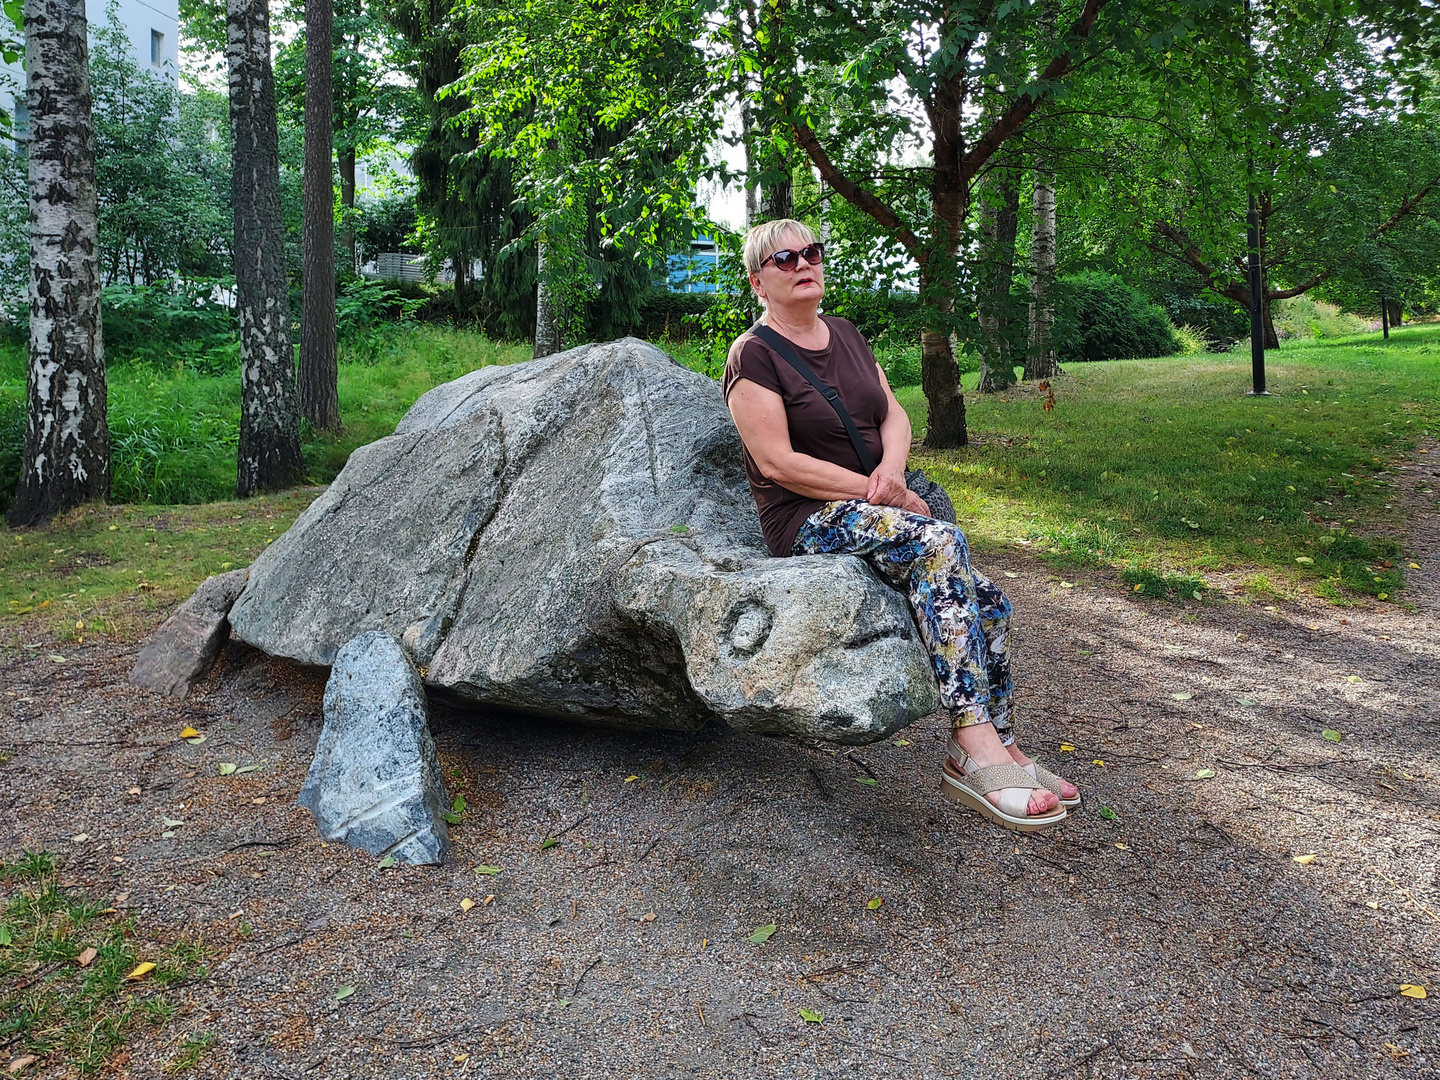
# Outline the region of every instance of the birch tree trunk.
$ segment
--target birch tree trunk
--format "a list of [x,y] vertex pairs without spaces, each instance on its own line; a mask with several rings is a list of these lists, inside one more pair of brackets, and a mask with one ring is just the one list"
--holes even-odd
[[8,518],[13,525],[34,525],[86,500],[106,497],[109,489],[109,439],[97,237],[97,197],[88,56],[88,31],[84,0],[25,0],[24,9],[29,126],[30,242],[30,327],[26,425],[22,471]]
[[1053,289],[1057,259],[1056,210],[1054,176],[1043,159],[1037,158],[1034,164],[1034,177],[1032,197],[1032,227],[1028,340],[1024,376],[1028,380],[1053,378],[1058,372],[1058,356],[1053,338],[1054,326],[1054,308]]
[[987,192],[981,209],[983,246],[980,256],[980,286],[977,292],[978,312],[982,333],[982,367],[977,390],[983,394],[1005,389],[1014,384],[1014,345],[1018,330],[1011,292],[1014,274],[1015,242],[1018,229],[1019,192],[1013,155],[1001,150],[1000,167],[986,177]]
[[241,351],[242,390],[237,492],[242,497],[288,485],[304,473],[299,443],[294,360],[292,351],[279,189],[277,116],[269,40],[268,0],[227,0],[227,55],[233,147],[232,188],[235,218],[234,244]]
[[560,337],[560,321],[553,291],[548,279],[547,266],[548,244],[543,240],[538,244],[537,267],[536,332],[534,354],[537,359],[560,351],[562,344]]
[[299,392],[301,415],[318,429],[339,430],[341,426],[339,409],[334,246],[334,207],[331,154],[333,137],[332,86],[331,0],[305,0],[306,50],[304,161],[303,307],[301,329]]

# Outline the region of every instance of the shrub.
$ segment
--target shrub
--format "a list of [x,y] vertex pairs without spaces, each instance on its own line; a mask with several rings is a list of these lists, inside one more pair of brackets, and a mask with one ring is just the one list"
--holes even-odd
[[1369,328],[1367,323],[1350,313],[1342,312],[1338,306],[1303,295],[1278,301],[1272,306],[1272,316],[1278,336],[1282,339],[1293,338],[1330,338],[1346,336],[1364,332]]
[[1208,342],[1203,330],[1188,325],[1172,326],[1172,330],[1179,344],[1179,354],[1189,356],[1206,352],[1208,348]]
[[1250,324],[1248,311],[1238,307],[1233,301],[1211,297],[1198,292],[1170,292],[1159,297],[1159,301],[1173,325],[1192,327],[1203,335],[1209,350],[1219,352],[1227,351],[1235,342],[1248,338]]
[[1085,272],[1060,279],[1057,301],[1057,343],[1060,363],[1160,357],[1174,354],[1181,348],[1163,308],[1147,300],[1118,276],[1096,272]]
[[131,361],[171,363],[178,361],[194,370],[218,374],[238,369],[238,328],[233,312],[225,301],[233,292],[235,280],[222,278],[169,281],[147,286],[117,282],[104,286],[102,293],[102,314],[107,363],[119,364]]

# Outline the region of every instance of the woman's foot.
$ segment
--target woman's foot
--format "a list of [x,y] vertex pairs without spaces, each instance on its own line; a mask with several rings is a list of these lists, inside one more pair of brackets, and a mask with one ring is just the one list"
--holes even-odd
[[[1079,798],[1078,787],[1061,777],[1056,777],[1059,781],[1060,792],[1059,798],[1067,803]],[[1011,743],[1007,748],[1011,760],[1022,767],[1031,763],[1031,759],[1022,752],[1015,743]]]
[[[1011,755],[1011,749],[1002,744],[993,726],[988,723],[979,723],[956,729],[951,735],[978,769],[992,766],[1028,763],[1028,759],[1021,760]],[[1026,812],[1032,816],[1042,815],[1059,808],[1059,798],[1052,792],[1036,787],[1031,792]],[[995,807],[1000,808],[1000,792],[991,792],[985,796]]]

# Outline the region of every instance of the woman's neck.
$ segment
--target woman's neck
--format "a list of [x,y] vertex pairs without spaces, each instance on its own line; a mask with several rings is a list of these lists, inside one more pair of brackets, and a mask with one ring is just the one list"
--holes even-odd
[[764,317],[764,322],[787,338],[794,340],[801,340],[818,337],[824,334],[824,326],[819,316],[817,304],[805,305],[798,310],[792,309],[782,309],[772,303],[768,305]]

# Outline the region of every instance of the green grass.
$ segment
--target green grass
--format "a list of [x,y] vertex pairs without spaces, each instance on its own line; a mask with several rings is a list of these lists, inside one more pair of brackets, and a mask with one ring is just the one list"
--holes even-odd
[[[107,371],[109,418],[112,440],[112,502],[205,503],[234,497],[240,398],[239,372],[212,375],[178,362],[169,366],[121,359]],[[319,484],[333,479],[353,449],[391,432],[406,409],[426,390],[480,367],[530,358],[531,347],[493,343],[472,333],[424,324],[403,324],[355,337],[340,346],[339,392],[343,430],[339,435],[302,431],[302,449],[309,477]],[[25,347],[0,344],[0,481],[7,499],[17,474],[25,388]]]
[[[110,907],[58,885],[56,861],[45,852],[26,852],[15,864],[0,866],[3,912],[0,916],[0,1040],[10,1058],[36,1054],[44,1067],[63,1064],[84,1074],[99,1071],[133,1034],[150,1035],[174,1016],[176,1006],[163,988],[203,974],[204,949],[198,942],[178,941],[167,946],[140,940],[133,919],[121,917]],[[128,977],[142,961],[156,964],[154,970],[139,980]],[[97,951],[85,967],[77,961],[89,947]]]
[[[1061,566],[1113,566],[1145,595],[1190,596],[1206,571],[1238,572],[1258,593],[1277,594],[1299,587],[1340,602],[1359,593],[1393,600],[1402,584],[1407,561],[1395,539],[1400,513],[1386,505],[1393,493],[1389,477],[1396,454],[1413,449],[1416,434],[1440,428],[1440,327],[1429,325],[1394,331],[1388,343],[1375,334],[1289,344],[1268,356],[1270,398],[1246,397],[1250,376],[1248,355],[1206,356],[1070,365],[1056,382],[1057,406],[1047,413],[1033,386],[1000,395],[967,395],[972,447],[957,451],[919,451],[915,459],[948,489],[965,526],[981,548],[1020,544]],[[918,386],[898,392],[919,436],[924,430],[925,403]]]

